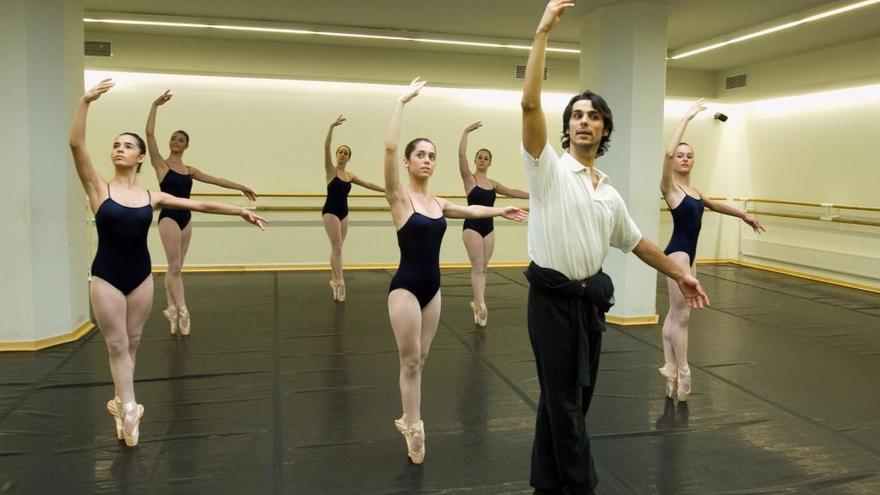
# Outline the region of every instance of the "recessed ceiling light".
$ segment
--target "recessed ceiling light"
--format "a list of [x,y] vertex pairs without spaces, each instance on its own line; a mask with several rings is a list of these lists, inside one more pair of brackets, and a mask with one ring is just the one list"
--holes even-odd
[[667,58],[667,60],[676,60],[702,53],[722,47],[791,28],[807,23],[844,13],[861,8],[880,3],[880,0],[865,0],[819,13],[750,33],[699,48],[682,52]]
[[[350,38],[400,41],[424,43],[493,48],[524,50],[531,50],[531,45],[513,43],[473,41],[386,35],[369,34],[350,32],[340,32],[285,28],[200,23],[188,22],[155,21],[113,18],[83,18],[84,23],[97,23],[182,28],[195,28],[236,31],[307,35]],[[569,48],[548,47],[547,52],[568,53],[579,54],[581,50]]]

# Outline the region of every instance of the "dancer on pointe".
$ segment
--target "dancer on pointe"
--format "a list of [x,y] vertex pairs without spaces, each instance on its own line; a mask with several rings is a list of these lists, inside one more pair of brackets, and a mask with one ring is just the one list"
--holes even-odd
[[564,110],[562,122],[562,147],[567,151],[559,158],[547,140],[547,127],[541,103],[541,87],[549,34],[557,26],[564,11],[576,5],[574,0],[550,0],[537,28],[527,64],[522,100],[522,157],[530,187],[530,219],[528,227],[528,251],[532,262],[525,274],[530,284],[528,300],[528,330],[535,357],[540,391],[531,464],[530,483],[538,494],[591,494],[598,482],[591,454],[585,419],[596,384],[605,314],[613,302],[613,284],[601,267],[610,246],[636,254],[642,261],[675,279],[692,308],[708,305],[708,299],[696,278],[669,259],[649,240],[642,237],[618,192],[609,184],[607,176],[595,168],[595,162],[608,148],[613,126],[612,114],[604,99],[590,91],[574,96]]
[[239,216],[262,229],[265,219],[244,208],[224,204],[183,199],[161,192],[151,192],[138,185],[136,176],[145,158],[147,150],[144,142],[137,134],[125,132],[116,137],[110,157],[115,169],[113,178],[107,182],[97,174],[85,145],[86,122],[89,105],[113,87],[111,79],[105,79],[84,94],[77,107],[70,132],[69,143],[78,175],[88,198],[98,233],[98,247],[91,269],[90,299],[97,323],[106,343],[116,396],[107,403],[107,409],[114,419],[117,437],[128,446],[136,446],[139,438],[139,423],[144,414],[144,407],[136,402],[133,383],[136,355],[144,325],[151,310],[153,298],[153,282],[147,238],[154,208],[163,207]]
[[[683,116],[664,155],[663,170],[660,189],[673,218],[673,233],[664,253],[683,269],[696,276],[696,249],[704,207],[716,212],[740,218],[759,234],[765,230],[757,219],[743,211],[719,201],[709,200],[690,184],[690,176],[694,166],[694,148],[689,144],[681,141],[688,124],[695,116],[706,108],[704,99],[699,99]],[[658,370],[666,381],[666,394],[669,399],[676,398],[680,401],[686,401],[691,393],[691,375],[687,357],[690,308],[674,280],[667,278],[669,297],[669,310],[663,325],[662,336],[665,364]]]
[[[495,246],[494,222],[492,218],[475,220],[467,219],[463,225],[462,238],[468,254],[471,265],[471,282],[474,298],[470,304],[473,313],[475,326],[487,326],[488,311],[485,302],[486,271]],[[475,171],[470,170],[467,158],[468,135],[482,126],[482,122],[475,122],[464,129],[459,146],[459,168],[469,205],[495,206],[496,192],[505,196],[528,200],[530,194],[520,190],[509,188],[487,177],[487,172],[492,163],[492,152],[484,147],[476,152],[474,160]]]
[[322,217],[327,235],[331,245],[331,253],[330,260],[332,275],[330,283],[334,300],[340,302],[346,301],[346,287],[344,279],[342,257],[342,247],[346,237],[348,226],[348,195],[351,190],[351,183],[376,191],[384,193],[386,189],[376,184],[361,179],[345,169],[352,156],[352,149],[347,145],[340,145],[335,152],[336,163],[334,164],[330,149],[332,141],[333,129],[348,120],[340,114],[330,125],[324,144],[324,162],[327,193],[325,203],[322,209]]
[[[184,164],[183,155],[190,143],[190,138],[187,132],[179,130],[172,133],[169,143],[170,154],[165,158],[160,152],[155,136],[155,126],[158,107],[168,102],[173,96],[168,89],[152,103],[146,125],[146,138],[150,161],[155,171],[161,191],[182,198],[189,198],[194,180],[240,191],[251,201],[255,201],[257,197],[256,193],[248,187],[223,178],[213,177],[196,168]],[[164,281],[167,306],[162,312],[169,322],[171,335],[179,331],[182,336],[189,335],[191,330],[191,317],[186,303],[182,275],[182,267],[191,239],[192,232],[191,211],[184,209],[163,208],[159,213],[158,228],[168,265]]]
[[438,327],[441,305],[439,255],[442,238],[446,228],[446,218],[487,218],[502,216],[510,220],[523,221],[527,213],[516,207],[460,206],[428,193],[428,182],[436,167],[436,147],[428,138],[418,138],[411,141],[405,147],[403,162],[409,177],[409,186],[405,187],[400,183],[397,153],[404,106],[417,95],[427,82],[415,78],[398,100],[391,116],[385,140],[385,193],[396,229],[401,254],[399,267],[390,284],[388,300],[389,315],[399,354],[400,371],[399,378],[403,416],[394,421],[395,427],[405,436],[409,457],[414,464],[422,464],[425,454],[425,430],[421,415],[421,375],[433,339]]

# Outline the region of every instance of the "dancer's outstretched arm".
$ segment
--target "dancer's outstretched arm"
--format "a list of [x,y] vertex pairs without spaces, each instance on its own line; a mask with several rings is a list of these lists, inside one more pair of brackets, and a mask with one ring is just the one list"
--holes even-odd
[[757,233],[767,232],[766,230],[759,221],[758,219],[744,211],[717,200],[710,200],[700,192],[700,194],[706,207],[711,210],[719,213],[739,218],[749,225]]
[[524,191],[507,187],[498,182],[493,180],[492,182],[495,188],[498,193],[504,196],[516,198],[521,199],[529,199],[529,193]]
[[264,225],[268,221],[251,210],[242,207],[216,202],[203,201],[177,197],[163,192],[150,192],[154,208],[159,207],[188,210],[213,214],[234,215],[239,216],[246,221],[259,227],[264,230]]
[[698,280],[680,266],[667,257],[653,242],[643,236],[633,250],[634,254],[647,264],[676,281],[691,308],[702,308],[710,304],[709,299]]
[[575,5],[575,0],[550,0],[539,23],[528,59],[521,103],[522,111],[522,142],[525,149],[533,158],[539,157],[547,142],[546,121],[541,104],[541,88],[545,66],[546,51],[550,32],[557,26],[563,13],[569,8]]
[[449,218],[464,219],[475,219],[490,218],[500,216],[514,221],[521,222],[527,218],[527,212],[515,206],[497,207],[492,207],[477,205],[471,205],[465,206],[456,204],[443,198],[436,198],[442,208],[444,216]]
[[379,185],[362,179],[358,177],[351,173],[351,182],[362,187],[376,191],[384,193],[385,189]]
[[105,79],[84,93],[80,100],[74,115],[69,137],[69,143],[78,175],[94,211],[97,207],[101,192],[106,188],[106,182],[97,174],[85,145],[85,137],[87,116],[90,103],[96,100],[102,95],[111,89],[114,85],[111,79]]
[[224,178],[220,178],[209,175],[194,167],[188,167],[192,178],[199,181],[215,185],[229,189],[238,190],[251,201],[256,201],[257,195],[253,190],[248,187]]

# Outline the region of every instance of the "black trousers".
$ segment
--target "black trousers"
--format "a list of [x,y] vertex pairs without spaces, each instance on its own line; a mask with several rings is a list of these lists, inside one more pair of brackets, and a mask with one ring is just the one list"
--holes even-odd
[[[590,441],[586,430],[585,421],[595,387],[598,372],[602,335],[598,328],[588,328],[590,386],[578,385],[577,371],[578,328],[573,324],[576,316],[565,310],[554,297],[530,287],[528,301],[528,330],[535,358],[540,387],[540,393],[531,463],[530,484],[537,489],[555,491],[565,489],[569,494],[591,493],[598,481],[590,449]],[[580,317],[590,319],[585,314]]]

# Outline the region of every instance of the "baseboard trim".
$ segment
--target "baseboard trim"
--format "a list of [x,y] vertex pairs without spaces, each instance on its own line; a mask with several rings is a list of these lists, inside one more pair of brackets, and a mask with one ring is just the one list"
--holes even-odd
[[[272,264],[250,265],[222,265],[188,266],[183,269],[183,273],[206,273],[286,271],[330,271],[330,264]],[[384,269],[393,270],[397,269],[398,264],[380,263],[355,263],[343,265],[345,270],[380,270]],[[508,262],[490,263],[488,268],[526,268],[530,262],[523,262]],[[469,269],[471,266],[469,262],[456,262],[452,263],[441,263],[441,269]],[[155,274],[161,274],[167,272],[167,266],[157,266],[151,271]]]
[[880,293],[880,287],[866,284],[861,284],[853,282],[801,272],[796,270],[757,263],[749,261],[735,260],[730,262],[732,263],[741,266],[772,272],[804,279],[834,285],[860,290],[873,293]]
[[657,314],[647,316],[621,317],[606,315],[606,322],[617,325],[624,326],[653,325],[659,323],[659,315]]
[[29,351],[38,351],[50,347],[75,341],[85,335],[95,327],[93,321],[87,321],[71,332],[64,334],[34,341],[0,342],[0,352]]

